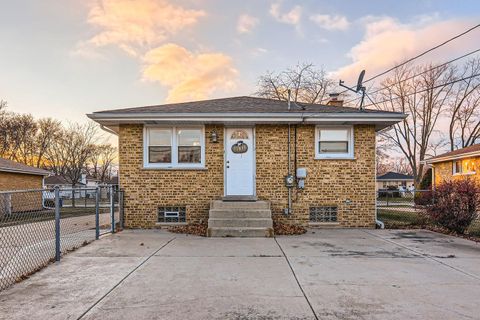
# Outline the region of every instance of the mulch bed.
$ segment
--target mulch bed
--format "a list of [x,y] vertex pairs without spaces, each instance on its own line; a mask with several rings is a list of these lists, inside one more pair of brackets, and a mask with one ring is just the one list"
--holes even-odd
[[[207,233],[207,228],[208,228],[207,224],[187,224],[189,225],[172,226],[167,229],[169,232],[183,234],[187,234],[199,236],[206,237]],[[292,225],[274,221],[274,235],[300,235],[306,233],[307,229],[301,226]]]
[[207,228],[208,228],[207,224],[187,224],[189,225],[172,226],[168,228],[168,231],[174,233],[187,234],[205,237],[207,236]]
[[303,234],[307,232],[306,228],[302,226],[294,225],[287,224],[276,221],[275,220],[273,224],[274,230],[274,234],[277,235],[299,235]]

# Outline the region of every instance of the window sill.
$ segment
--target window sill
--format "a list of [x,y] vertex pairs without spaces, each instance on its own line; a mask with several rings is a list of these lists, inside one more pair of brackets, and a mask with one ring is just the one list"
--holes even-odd
[[309,226],[314,227],[333,227],[340,226],[340,222],[309,222]]
[[145,166],[141,168],[144,170],[150,170],[169,171],[207,171],[208,169],[208,167],[145,167]]
[[326,157],[316,156],[313,158],[316,160],[356,160],[356,158],[355,157],[347,156],[330,157]]
[[470,175],[474,175],[477,173],[474,171],[471,172],[457,173],[452,174],[454,175],[452,176],[461,176]]
[[180,226],[187,225],[187,223],[185,222],[156,222],[155,225],[158,226]]

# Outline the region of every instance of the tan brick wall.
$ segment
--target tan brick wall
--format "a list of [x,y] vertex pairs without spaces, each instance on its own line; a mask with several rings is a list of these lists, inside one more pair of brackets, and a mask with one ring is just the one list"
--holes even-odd
[[[43,176],[18,173],[0,172],[0,191],[2,191],[36,189],[41,189],[42,187]],[[12,212],[36,210],[42,209],[42,194],[39,192],[24,192],[22,193],[13,193],[8,196],[9,200],[4,199],[5,195],[1,195],[0,205],[10,205]]]
[[[293,215],[287,218],[295,223],[308,224],[310,206],[318,206],[333,205],[338,207],[338,219],[342,227],[373,227],[375,223],[375,131],[373,126],[356,126],[354,132],[354,142],[355,160],[315,160],[315,125],[302,125],[297,128],[297,166],[307,168],[307,177],[304,191],[293,191]],[[287,208],[288,200],[288,192],[284,185],[283,178],[287,171],[288,166],[287,153],[287,139],[288,131],[286,126],[256,126],[257,150],[257,195],[261,198],[271,201],[273,214],[281,214],[283,208]],[[291,148],[293,156],[293,140]],[[352,202],[346,205],[347,200]]]
[[143,125],[123,125],[120,127],[119,140],[120,185],[125,191],[125,221],[126,227],[153,227],[157,220],[157,206],[185,205],[187,209],[187,218],[189,222],[207,221],[208,215],[210,200],[223,196],[223,143],[211,143],[209,138],[211,130],[215,128],[219,135],[219,141],[223,141],[223,127],[217,126],[206,126],[205,131],[206,155],[206,170],[169,170],[143,169]]
[[[125,191],[125,219],[127,227],[154,227],[157,217],[157,206],[186,205],[188,222],[207,221],[210,200],[221,198],[224,192],[223,179],[224,162],[223,127],[207,125],[205,129],[206,153],[206,170],[159,170],[142,168],[143,156],[143,125],[121,125],[119,139],[120,185]],[[298,167],[307,167],[306,189],[302,191],[293,192],[293,213],[287,220],[293,223],[308,224],[309,206],[337,205],[339,209],[339,221],[342,226],[355,227],[373,227],[375,214],[375,131],[373,126],[356,126],[354,131],[355,141],[355,160],[314,160],[314,141],[315,125],[303,125],[298,127],[298,144],[297,151]],[[287,190],[282,179],[287,172],[287,137],[288,131],[286,125],[257,125],[255,129],[256,133],[256,188],[258,197],[272,202],[272,213],[280,215],[283,208],[287,206]],[[214,127],[219,134],[219,143],[213,145],[208,137]],[[292,128],[292,169],[293,167],[293,126]]]
[[480,157],[474,157],[462,159],[463,162],[468,161],[473,162],[476,169],[476,174],[466,175],[453,175],[453,162],[449,161],[441,162],[433,164],[434,172],[435,176],[434,181],[435,185],[438,185],[445,181],[449,181],[453,179],[461,179],[466,178],[475,179],[480,184]]

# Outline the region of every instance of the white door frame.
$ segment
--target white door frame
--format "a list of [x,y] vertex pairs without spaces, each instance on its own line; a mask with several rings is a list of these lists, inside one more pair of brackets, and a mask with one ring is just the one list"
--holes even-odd
[[253,171],[252,173],[253,177],[253,196],[256,196],[256,135],[255,126],[253,125],[250,126],[246,125],[240,126],[232,125],[230,126],[224,126],[224,137],[223,141],[224,145],[224,196],[227,196],[227,163],[226,165],[227,157],[227,134],[227,129],[234,128],[247,128],[252,129],[252,137],[253,167],[252,165]]

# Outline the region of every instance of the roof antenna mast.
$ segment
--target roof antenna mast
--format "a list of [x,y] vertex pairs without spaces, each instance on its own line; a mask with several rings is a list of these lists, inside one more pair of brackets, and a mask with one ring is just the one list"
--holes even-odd
[[364,74],[365,76],[365,70],[362,70],[358,78],[357,83],[355,90],[348,86],[344,85],[344,81],[340,80],[339,83],[340,86],[345,88],[350,91],[354,92],[358,94],[360,92],[362,95],[360,104],[359,109],[363,111],[364,109],[364,100],[366,93],[366,88],[363,84]]

